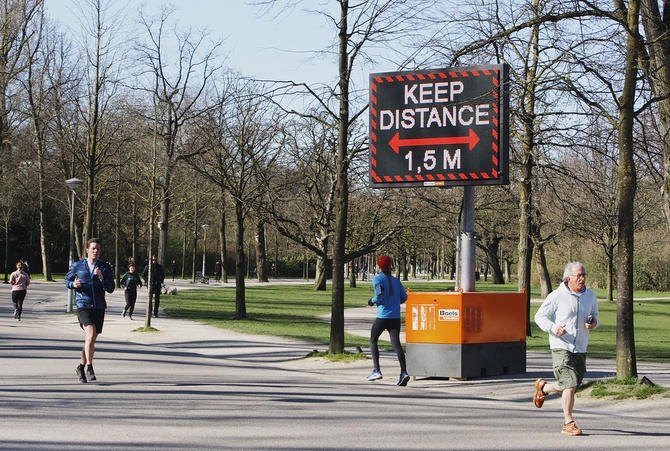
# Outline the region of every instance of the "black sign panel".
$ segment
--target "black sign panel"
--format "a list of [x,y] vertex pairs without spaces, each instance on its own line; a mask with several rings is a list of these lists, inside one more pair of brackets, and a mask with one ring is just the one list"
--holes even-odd
[[460,67],[433,70],[370,74],[370,185],[377,188],[394,187],[508,184],[509,135],[508,86],[508,67],[504,65]]

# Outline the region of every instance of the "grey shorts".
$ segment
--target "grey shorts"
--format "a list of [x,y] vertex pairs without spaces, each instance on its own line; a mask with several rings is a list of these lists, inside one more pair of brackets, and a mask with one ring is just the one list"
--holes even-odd
[[552,350],[552,359],[554,374],[557,380],[559,387],[563,390],[580,385],[586,372],[586,353],[574,353],[564,350]]

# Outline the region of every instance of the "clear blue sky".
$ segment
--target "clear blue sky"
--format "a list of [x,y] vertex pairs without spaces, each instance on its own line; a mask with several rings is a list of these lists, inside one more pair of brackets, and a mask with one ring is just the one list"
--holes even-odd
[[[278,19],[269,17],[257,18],[258,8],[246,5],[244,0],[176,0],[169,2],[158,0],[113,0],[113,8],[127,11],[128,21],[133,21],[139,6],[143,4],[148,11],[158,10],[160,4],[171,4],[177,6],[180,25],[186,27],[208,28],[214,37],[225,38],[224,47],[230,54],[227,66],[236,69],[246,76],[255,76],[259,78],[292,80],[298,82],[330,82],[337,77],[337,61],[325,59],[309,60],[311,51],[323,50],[334,38],[334,29],[325,27],[322,16],[309,16],[297,10]],[[71,11],[77,10],[75,0],[45,0],[48,15],[69,27],[76,27],[77,21]],[[317,8],[324,3],[310,0],[309,5]],[[83,3],[89,0],[78,0]]]

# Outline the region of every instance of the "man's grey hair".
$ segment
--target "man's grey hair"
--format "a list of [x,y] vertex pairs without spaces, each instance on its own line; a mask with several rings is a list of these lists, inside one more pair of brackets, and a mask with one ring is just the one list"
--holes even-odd
[[563,281],[567,281],[567,280],[577,268],[582,268],[585,272],[585,268],[583,264],[579,262],[571,262],[566,264],[563,275]]

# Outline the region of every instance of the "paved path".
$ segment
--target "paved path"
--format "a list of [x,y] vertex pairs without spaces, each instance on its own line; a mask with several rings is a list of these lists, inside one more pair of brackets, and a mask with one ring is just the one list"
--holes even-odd
[[[0,294],[0,449],[14,450],[127,449],[140,450],[167,449],[186,450],[233,449],[301,450],[305,449],[462,450],[667,449],[670,442],[670,398],[640,401],[593,401],[577,398],[576,417],[586,436],[566,437],[559,434],[562,421],[560,399],[550,398],[540,411],[532,405],[532,386],[536,377],[552,377],[547,353],[528,353],[527,374],[463,381],[420,378],[403,388],[395,386],[398,369],[393,353],[382,353],[383,380],[373,383],[365,381],[371,362],[335,363],[305,357],[316,345],[230,332],[187,321],[165,317],[152,320],[159,333],[131,332],[143,323],[119,316],[123,303],[121,290],[109,296],[108,316],[98,344],[95,365],[99,381],[81,385],[74,374],[83,338],[74,315],[65,313],[67,294],[61,283],[34,282],[30,287],[22,322],[13,321],[8,285]],[[640,375],[670,387],[670,365],[640,364]],[[355,333],[366,333],[375,310],[363,308],[345,314]],[[614,361],[590,359],[587,379],[610,377],[615,371]]]

